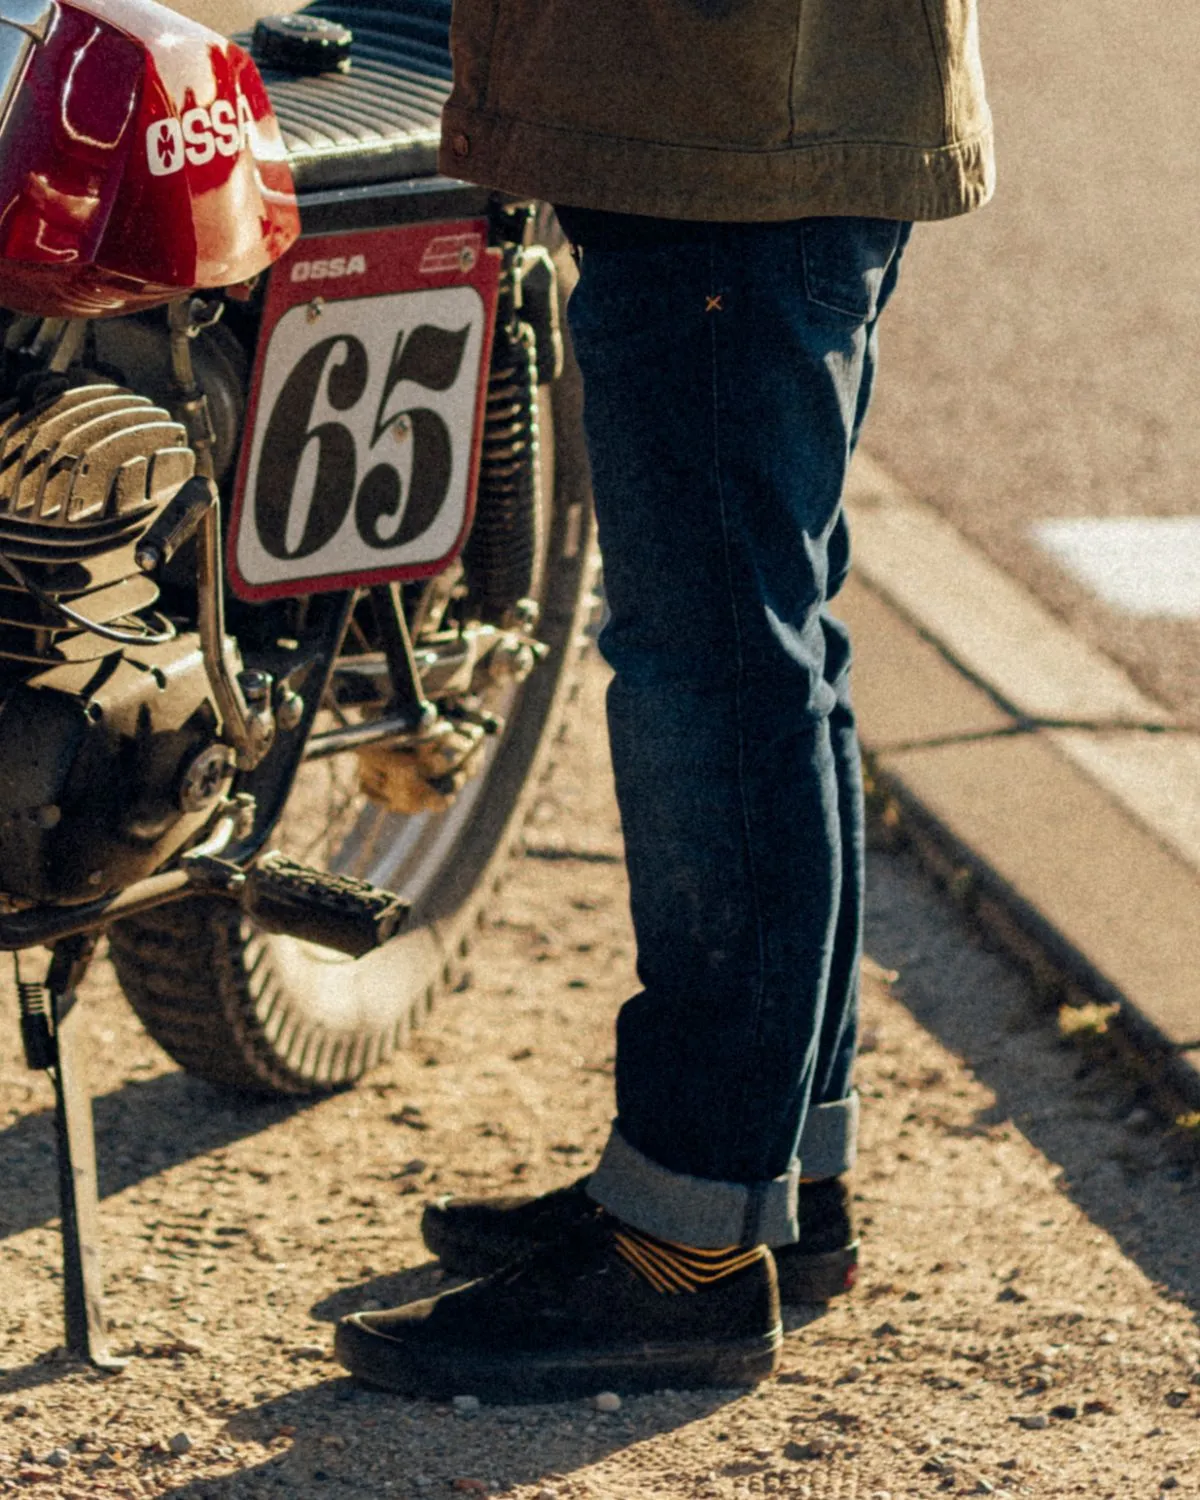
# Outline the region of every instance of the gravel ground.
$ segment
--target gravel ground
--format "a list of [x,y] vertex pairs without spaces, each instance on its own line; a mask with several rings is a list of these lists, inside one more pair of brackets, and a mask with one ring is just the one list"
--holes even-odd
[[1062,1036],[1011,969],[975,941],[900,854],[874,856],[864,1052],[865,1141],[855,1180],[865,1248],[860,1289],[833,1306],[792,1311],[780,1378],[751,1393],[713,1392],[537,1407],[435,1405],[357,1391],[328,1359],[332,1321],[345,1311],[426,1294],[441,1281],[416,1235],[422,1200],[446,1191],[550,1187],[585,1170],[598,1154],[611,1110],[611,1019],[634,980],[620,844],[601,738],[602,667],[594,663],[555,777],[529,828],[531,856],[519,862],[473,955],[474,975],[442,1002],[411,1050],[355,1091],[310,1105],[236,1104],[175,1071],[142,1033],[101,963],[84,991],[93,1035],[109,1309],[128,1369],[104,1377],[61,1356],[50,1096],[45,1080],[22,1071],[12,1003],[0,1028],[0,1269],[0,1493],[47,1497],[413,1497],[497,1493],[523,1500],[782,1495],[863,1500],[935,1493],[1131,1497],[1200,1493],[1200,1348],[1193,1313],[1200,1291],[1196,1175],[1125,1079]]

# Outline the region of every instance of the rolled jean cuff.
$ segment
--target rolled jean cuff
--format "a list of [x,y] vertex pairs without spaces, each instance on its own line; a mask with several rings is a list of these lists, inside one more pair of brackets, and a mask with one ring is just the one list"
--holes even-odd
[[700,1248],[721,1248],[737,1245],[793,1243],[798,1233],[797,1199],[800,1171],[798,1161],[783,1176],[760,1183],[744,1184],[696,1177],[672,1171],[647,1158],[628,1143],[614,1126],[600,1161],[587,1182],[588,1195],[623,1222],[664,1239]]
[[847,1098],[809,1107],[799,1146],[800,1171],[804,1178],[827,1178],[837,1176],[850,1169],[856,1160],[859,1113],[859,1095],[854,1091]]
[[745,1184],[696,1177],[667,1169],[639,1152],[613,1127],[600,1161],[588,1180],[587,1192],[594,1200],[624,1222],[658,1237],[701,1248],[719,1248],[741,1244],[786,1245],[799,1238],[797,1197],[800,1178],[836,1177],[853,1165],[856,1156],[859,1107],[858,1095],[853,1093],[845,1099],[811,1107],[801,1136],[800,1155],[784,1175],[764,1182]]

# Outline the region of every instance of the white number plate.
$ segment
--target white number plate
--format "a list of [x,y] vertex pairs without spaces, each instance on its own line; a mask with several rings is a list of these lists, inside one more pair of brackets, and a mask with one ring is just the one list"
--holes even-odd
[[498,255],[486,252],[483,223],[417,226],[299,242],[271,272],[247,423],[252,438],[244,447],[231,529],[230,581],[243,598],[265,598],[424,576],[444,568],[464,542],[472,512],[498,274]]

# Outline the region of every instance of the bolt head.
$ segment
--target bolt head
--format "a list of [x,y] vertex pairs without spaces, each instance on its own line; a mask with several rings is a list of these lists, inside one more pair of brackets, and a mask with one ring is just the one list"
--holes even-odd
[[279,728],[288,733],[297,728],[303,716],[305,706],[303,696],[289,689],[285,689],[281,694],[276,709],[276,718]]

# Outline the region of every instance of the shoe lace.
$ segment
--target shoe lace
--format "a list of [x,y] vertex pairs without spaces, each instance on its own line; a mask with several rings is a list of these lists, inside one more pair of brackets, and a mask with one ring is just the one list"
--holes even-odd
[[548,1290],[557,1285],[565,1286],[601,1269],[611,1249],[615,1220],[597,1205],[596,1214],[568,1228],[555,1240],[532,1249],[528,1254],[477,1282],[477,1286],[493,1289],[514,1289],[529,1280]]

